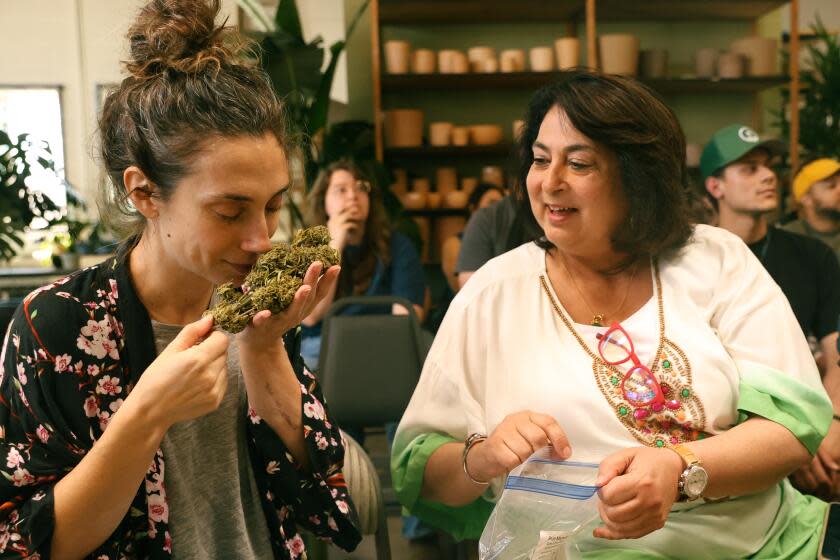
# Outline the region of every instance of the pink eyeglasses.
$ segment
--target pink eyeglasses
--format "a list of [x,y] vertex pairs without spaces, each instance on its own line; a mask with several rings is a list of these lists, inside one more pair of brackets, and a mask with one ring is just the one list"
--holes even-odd
[[635,353],[633,342],[626,331],[617,323],[613,323],[605,333],[596,335],[599,341],[598,347],[601,358],[608,364],[617,366],[631,360],[633,365],[625,374],[621,383],[621,388],[624,396],[636,409],[633,416],[637,419],[647,418],[652,412],[659,412],[666,408],[673,410],[679,409],[681,405],[677,400],[666,400],[660,385],[649,368],[643,365]]

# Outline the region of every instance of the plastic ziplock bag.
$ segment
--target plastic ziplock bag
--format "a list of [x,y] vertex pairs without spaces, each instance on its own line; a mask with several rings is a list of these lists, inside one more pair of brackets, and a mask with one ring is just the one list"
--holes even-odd
[[596,480],[598,472],[598,464],[550,459],[551,448],[542,448],[509,474],[503,492],[486,525],[479,541],[479,560],[563,560],[574,557],[576,548],[571,545],[575,534],[598,517]]

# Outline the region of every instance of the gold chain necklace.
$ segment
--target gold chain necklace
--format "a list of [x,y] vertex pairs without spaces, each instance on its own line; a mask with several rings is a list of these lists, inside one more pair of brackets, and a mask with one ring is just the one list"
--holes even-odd
[[590,325],[599,327],[606,326],[604,323],[605,316],[613,317],[620,312],[626,302],[631,286],[639,267],[638,262],[634,264],[634,269],[626,288],[625,293],[619,305],[615,310],[608,314],[596,313],[588,302],[567,265],[564,253],[560,252],[561,263],[574,287],[584,304],[592,315],[593,315]]
[[[613,371],[618,371],[616,367],[605,363],[597,353],[595,353],[583,339],[574,327],[571,316],[567,317],[551,293],[545,275],[541,274],[540,279],[543,290],[551,303],[555,312],[585,352],[595,361],[603,364],[609,369]],[[659,329],[659,338],[655,356],[661,356],[665,343],[665,322],[661,283],[657,264],[655,260],[653,261],[654,279],[654,288],[656,292]],[[651,372],[655,374],[659,363],[659,359],[654,359],[651,368]]]

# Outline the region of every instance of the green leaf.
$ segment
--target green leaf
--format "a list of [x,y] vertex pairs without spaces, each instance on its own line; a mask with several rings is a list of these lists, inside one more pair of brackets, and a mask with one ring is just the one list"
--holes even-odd
[[295,0],[280,0],[275,16],[275,22],[277,29],[285,31],[295,37],[302,43],[304,42],[300,20]]

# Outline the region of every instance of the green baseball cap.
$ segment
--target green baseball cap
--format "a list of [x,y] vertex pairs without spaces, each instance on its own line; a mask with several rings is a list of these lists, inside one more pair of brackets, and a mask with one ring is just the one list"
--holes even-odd
[[737,160],[749,152],[757,148],[767,149],[772,155],[782,155],[787,151],[784,143],[776,139],[760,140],[759,135],[750,127],[739,124],[734,124],[718,130],[704,147],[700,160],[700,169],[704,180],[720,169]]

